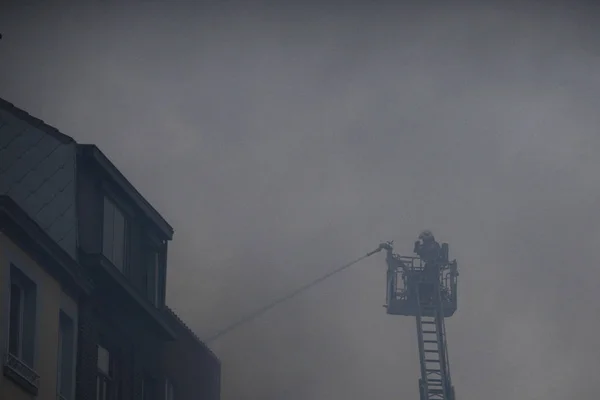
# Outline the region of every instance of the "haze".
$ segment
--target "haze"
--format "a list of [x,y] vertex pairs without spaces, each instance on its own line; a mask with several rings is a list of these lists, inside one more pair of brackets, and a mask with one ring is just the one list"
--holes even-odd
[[[38,2],[0,7],[0,95],[81,142],[97,144],[177,230],[169,251],[168,301],[202,338],[328,271],[370,251],[382,241],[395,239],[397,250],[408,253],[420,229],[431,228],[440,240],[448,241],[460,267],[459,311],[447,323],[453,379],[458,399],[545,399],[591,398],[597,392],[592,373],[597,366],[598,294],[599,186],[600,63],[594,9],[540,5],[519,8],[496,5],[456,5],[452,8],[393,6],[391,2],[359,7],[336,5],[263,6],[260,2],[206,1],[193,6],[180,2],[102,2],[67,6]],[[385,262],[380,253],[211,344],[223,363],[223,400],[418,398],[418,362],[413,319],[387,316],[383,307]]]

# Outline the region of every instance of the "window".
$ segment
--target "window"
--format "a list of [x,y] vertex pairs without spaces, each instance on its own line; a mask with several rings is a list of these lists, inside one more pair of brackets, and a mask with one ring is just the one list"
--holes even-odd
[[122,272],[124,272],[127,260],[127,222],[123,213],[111,200],[106,197],[104,199],[103,245],[103,255],[107,258]]
[[8,336],[7,351],[3,374],[36,396],[39,383],[39,375],[33,370],[35,353],[36,307],[36,301],[37,291],[35,283],[13,265],[10,265],[10,271]]
[[160,256],[159,252],[155,251],[151,253],[150,262],[148,266],[147,273],[147,292],[148,298],[155,306],[159,306],[161,298],[160,260]]
[[57,391],[59,400],[69,400],[73,399],[74,367],[75,341],[75,333],[73,320],[65,313],[61,310],[59,314],[59,331],[58,354],[57,383]]
[[166,378],[165,383],[165,400],[173,400],[175,399],[174,394],[174,388],[170,380]]
[[158,400],[156,394],[157,394],[156,389],[156,380],[152,377],[148,375],[144,375],[142,383],[142,400]]
[[17,282],[11,280],[10,295],[9,333],[9,352],[18,358],[22,358],[23,348],[23,330],[24,308],[24,288]]
[[111,355],[107,349],[99,345],[98,344],[97,351],[98,355],[97,368],[97,386],[96,391],[97,393],[96,400],[114,400],[114,370],[113,361]]
[[36,285],[17,268],[11,265],[10,280],[9,315],[9,332],[8,349],[10,354],[25,364],[29,367],[33,367],[34,354],[35,350],[36,306]]

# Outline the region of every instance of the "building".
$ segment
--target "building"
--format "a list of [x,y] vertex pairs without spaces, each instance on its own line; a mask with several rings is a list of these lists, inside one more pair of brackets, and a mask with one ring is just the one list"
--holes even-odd
[[0,398],[14,400],[35,398],[42,399],[57,399],[57,393],[68,399],[72,399],[75,388],[78,312],[78,299],[92,292],[91,282],[82,275],[78,265],[34,220],[9,197],[0,195],[0,301],[2,312],[0,323],[0,343],[6,344],[8,351],[3,351],[3,374],[0,380]]
[[180,388],[185,394],[196,390],[200,399],[219,399],[221,386],[221,368],[219,359],[170,308],[166,307],[164,311],[167,322],[176,333],[179,340],[168,342],[163,351],[163,364],[167,370],[172,372],[172,381],[174,386]]
[[75,141],[6,102],[0,101],[0,191],[2,220],[0,242],[0,342],[2,346],[3,373],[0,379],[0,399],[29,399],[36,395],[38,399],[56,399],[58,393],[68,399],[72,398],[75,390],[75,377],[79,316],[79,298],[91,293],[91,287],[77,263],[77,238],[75,204]]
[[[37,392],[37,398],[92,400],[140,399],[219,399],[220,364],[199,340],[190,340],[193,335],[165,304],[168,242],[173,238],[173,229],[96,146],[82,145],[7,102],[0,100],[0,192],[5,202],[21,219],[12,223],[18,227],[20,223],[32,225],[30,236],[16,235],[19,230],[3,233],[0,251],[2,277],[17,276],[20,282],[0,287],[0,317],[2,333],[9,336],[17,325],[32,349],[23,351],[10,344],[3,351],[5,358],[3,378],[0,382],[0,391],[11,391],[27,398]],[[63,343],[57,338],[68,338],[76,350],[64,355],[74,360],[67,368],[68,380],[61,369]],[[186,367],[195,373],[183,373],[182,366],[171,361],[170,351],[199,355],[186,358]],[[14,320],[9,316],[18,296],[23,296],[19,312],[28,319]],[[41,282],[32,301],[24,288],[31,287],[32,275]],[[27,385],[11,375],[11,366],[19,364],[18,377],[29,376]],[[198,382],[212,382],[208,395],[201,394]],[[42,243],[52,250],[52,258],[39,249]],[[25,272],[15,269],[17,264],[27,268]],[[56,316],[54,323],[47,322],[52,314]]]
[[[161,310],[164,306],[167,242],[172,238],[173,230],[143,198],[96,146],[80,145],[77,149],[77,200],[80,261],[85,270],[89,271],[98,289],[81,306],[81,326],[85,334],[80,345],[80,375],[83,383],[79,387],[78,398],[84,400],[94,398],[96,392],[93,387],[100,387],[100,399],[125,398],[141,399],[165,384],[160,362],[160,349],[165,342],[177,339],[175,333],[167,324]],[[92,370],[94,375],[94,382],[86,381],[92,378]]]

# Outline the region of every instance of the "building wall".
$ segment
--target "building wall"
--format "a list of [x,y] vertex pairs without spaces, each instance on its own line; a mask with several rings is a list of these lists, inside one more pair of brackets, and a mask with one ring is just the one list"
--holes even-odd
[[77,352],[78,367],[76,373],[76,400],[95,400],[96,388],[97,354],[98,329],[94,314],[93,304],[87,299],[80,303],[78,332],[79,338]]
[[198,344],[192,341],[182,337],[175,341],[166,343],[163,356],[165,373],[166,377],[173,383],[175,394],[175,398],[179,400],[216,400],[220,399],[220,365],[215,361],[207,357],[206,354],[198,349]]
[[[40,375],[38,400],[56,400],[57,384],[57,376],[59,320],[59,313],[61,309],[72,318],[75,328],[78,322],[78,307],[76,301],[63,291],[60,284],[44,269],[12,242],[6,235],[0,234],[0,349],[3,356],[7,352],[8,332],[8,317],[10,278],[11,263],[36,284],[36,317],[34,361],[33,369]],[[9,399],[13,400],[30,399],[35,398],[2,374],[0,378],[0,399]],[[75,369],[76,355],[73,351],[73,360]]]
[[60,245],[73,257],[76,258],[77,240],[75,198],[75,166],[76,148],[74,142],[63,138],[61,134],[50,134],[5,110],[0,108],[0,194],[9,196],[21,207]]
[[176,400],[220,400],[220,383],[221,369],[219,360],[211,353],[171,310],[167,309],[164,315],[176,331],[177,340],[165,343],[162,358],[166,377],[173,383]]
[[80,304],[80,317],[79,368],[77,372],[77,400],[95,400],[96,390],[97,352],[97,344],[101,343],[111,351],[118,359],[118,374],[114,377],[119,383],[121,398],[125,400],[142,400],[142,389],[144,376],[150,376],[160,384],[157,390],[162,390],[164,379],[164,371],[161,359],[163,342],[147,331],[134,315],[128,314],[114,305],[108,306],[109,301],[119,302],[120,299],[102,299],[103,293],[97,293]]

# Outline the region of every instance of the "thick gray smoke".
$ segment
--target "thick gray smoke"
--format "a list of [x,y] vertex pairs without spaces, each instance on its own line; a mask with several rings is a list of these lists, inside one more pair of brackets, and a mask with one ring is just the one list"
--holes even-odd
[[[596,384],[588,377],[600,355],[591,341],[598,329],[598,255],[593,246],[600,238],[598,204],[600,60],[591,10],[543,5],[519,9],[494,5],[410,8],[405,5],[260,7],[258,2],[216,2],[195,7],[153,1],[122,5],[104,2],[62,9],[54,5],[8,7],[0,13],[0,95],[84,142],[97,143],[178,230],[170,249],[168,301],[199,334],[207,336],[236,319],[312,279],[373,249],[381,241],[395,238],[397,249],[408,252],[418,231],[428,227],[450,246],[461,267],[459,311],[447,324],[453,377],[459,399],[559,399],[592,397]],[[384,314],[384,259],[378,254],[212,344],[223,362],[224,400],[291,399],[417,398],[417,354],[413,320]]]

